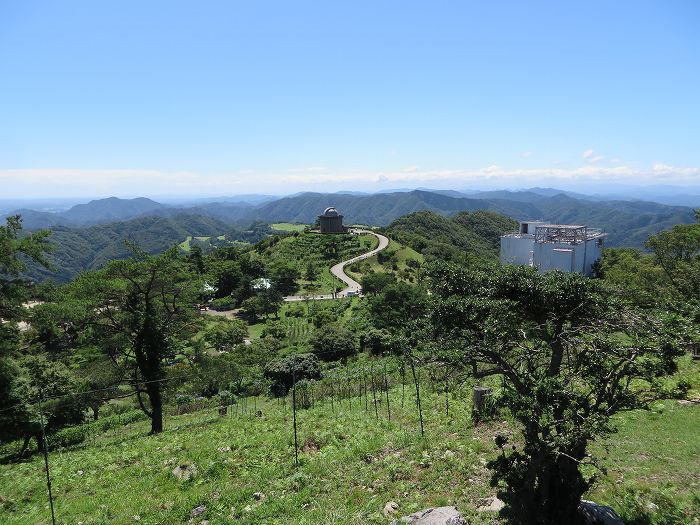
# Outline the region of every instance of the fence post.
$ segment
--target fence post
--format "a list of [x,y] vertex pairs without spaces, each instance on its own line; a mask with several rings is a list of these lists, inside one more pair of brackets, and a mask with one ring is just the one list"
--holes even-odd
[[364,392],[365,404],[365,411],[367,414],[368,410],[368,403],[367,388],[367,384],[365,372],[365,368],[363,366],[362,371],[362,380]]
[[415,368],[414,362],[412,356],[410,356],[410,363],[416,391],[416,402],[419,413],[421,433],[421,436],[424,437],[424,427],[423,420],[421,403],[420,399],[419,384]]
[[295,467],[298,468],[298,444],[297,431],[296,408],[296,382],[295,371],[293,368],[293,387],[292,391],[293,413],[293,425],[294,435],[295,457]]
[[449,387],[448,366],[446,361],[445,363],[445,400],[446,412],[446,416],[449,417]]
[[378,412],[376,393],[374,376],[373,369],[373,365],[371,365],[370,370],[370,377],[371,381],[373,398],[373,402],[375,410],[375,415],[377,420],[379,419]]
[[403,358],[401,361],[401,369],[400,369],[402,381],[402,389],[401,406],[402,410],[404,408],[405,386],[405,361]]
[[386,395],[387,410],[388,418],[389,423],[391,420],[391,415],[389,397],[389,385],[387,375],[386,359],[384,365],[384,383]]
[[348,371],[347,362],[346,364],[347,384],[347,389],[349,405],[349,408],[351,411],[352,407],[352,396],[351,379],[349,374]]
[[42,443],[43,454],[44,458],[48,493],[50,505],[52,524],[55,525],[55,518],[52,494],[52,488],[50,474],[48,452],[48,444],[46,439],[44,422],[43,407],[43,395],[40,389],[40,419]]

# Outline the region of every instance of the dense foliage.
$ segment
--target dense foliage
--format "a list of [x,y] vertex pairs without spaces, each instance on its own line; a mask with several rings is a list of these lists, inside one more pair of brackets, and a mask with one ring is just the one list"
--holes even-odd
[[481,257],[496,258],[499,252],[501,235],[506,232],[516,230],[517,222],[496,213],[484,211],[460,212],[449,218],[430,211],[421,211],[404,216],[391,223],[387,229],[387,234],[393,238],[412,247],[420,253],[442,259],[448,259],[459,253],[466,253]]
[[492,465],[495,484],[504,483],[506,488],[498,493],[508,505],[504,513],[512,523],[541,524],[579,523],[578,507],[580,499],[593,480],[584,477],[580,466],[593,462],[588,453],[588,444],[595,438],[615,431],[610,418],[618,412],[646,406],[654,398],[660,379],[676,371],[675,358],[683,354],[687,338],[682,321],[648,314],[627,302],[619,301],[598,282],[579,275],[554,272],[539,274],[530,267],[494,267],[470,268],[442,265],[435,269],[432,279],[436,301],[431,315],[433,336],[439,340],[434,356],[471,369],[473,376],[479,378],[495,375],[501,378],[500,402],[520,424],[523,442],[514,437],[513,446],[505,446],[510,439],[501,435],[495,441],[504,452]]

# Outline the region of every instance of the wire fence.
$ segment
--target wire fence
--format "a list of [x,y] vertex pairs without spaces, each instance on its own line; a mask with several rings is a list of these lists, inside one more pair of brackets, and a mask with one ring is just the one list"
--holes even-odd
[[[238,396],[231,404],[223,405],[215,399],[199,400],[186,404],[166,406],[163,415],[165,432],[176,432],[226,420],[235,421],[240,424],[247,420],[259,418],[277,421],[288,429],[290,462],[299,469],[300,446],[313,429],[305,428],[305,412],[309,410],[321,411],[326,419],[333,418],[339,419],[363,417],[368,424],[397,426],[413,436],[415,441],[426,439],[426,420],[439,418],[445,424],[456,424],[458,429],[466,428],[470,423],[464,415],[470,413],[472,384],[450,373],[445,363],[419,364],[410,359],[385,358],[380,360],[333,369],[327,372],[319,379],[298,379],[294,373],[291,387],[286,394],[278,397],[261,396]],[[44,456],[47,497],[49,501],[54,525],[51,468],[51,456],[55,453],[63,454],[71,448],[94,445],[98,439],[104,444],[117,446],[124,438],[133,436],[135,431],[143,439],[148,432],[149,418],[141,411],[134,411],[66,429],[46,436],[43,415],[41,421],[43,446],[38,447]],[[0,453],[16,453],[18,441],[0,447]],[[164,383],[193,377],[180,375],[160,381]],[[47,401],[41,400],[36,403],[41,413],[41,404]],[[456,419],[457,412],[463,415],[462,419]],[[74,435],[66,439],[61,433]],[[77,392],[65,396],[85,394]]]

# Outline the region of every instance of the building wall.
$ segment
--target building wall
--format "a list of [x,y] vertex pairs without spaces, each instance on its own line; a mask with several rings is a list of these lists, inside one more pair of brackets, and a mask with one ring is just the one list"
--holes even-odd
[[319,217],[320,223],[320,233],[341,233],[345,232],[342,222],[343,217],[340,215],[332,217],[322,216]]
[[581,273],[585,275],[591,275],[592,265],[602,256],[602,242],[598,242],[600,239],[592,239],[580,244],[556,243],[535,243],[533,256],[534,264],[540,272],[556,270]]
[[533,256],[534,236],[520,237],[516,237],[502,236],[501,241],[500,260],[502,264],[518,264],[531,265],[533,262]]

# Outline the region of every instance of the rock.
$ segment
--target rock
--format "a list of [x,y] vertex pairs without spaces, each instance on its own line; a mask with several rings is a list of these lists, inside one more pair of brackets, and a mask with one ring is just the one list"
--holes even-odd
[[653,513],[654,512],[658,511],[659,509],[658,505],[652,502],[648,502],[650,503],[647,503],[646,508],[648,511]]
[[485,498],[485,500],[480,501],[481,505],[476,509],[480,512],[498,512],[505,507],[505,503],[496,497]]
[[579,511],[584,519],[584,523],[587,525],[624,525],[624,523],[612,508],[589,501],[585,500],[581,500],[579,507]]
[[401,521],[413,525],[465,525],[468,523],[454,506],[444,506],[446,507],[429,508],[401,518]]
[[218,452],[223,453],[229,452],[231,451],[231,447],[229,446],[225,446],[227,447],[220,447],[216,450],[218,450]]
[[194,508],[191,512],[191,516],[195,517],[198,516],[202,515],[206,510],[206,506],[205,505],[201,505],[199,506]]
[[195,478],[197,474],[197,469],[196,465],[192,464],[185,464],[187,463],[179,465],[173,469],[172,474],[179,480],[184,481]]
[[263,493],[261,492],[257,492],[253,494],[253,496],[256,501],[261,502],[265,500],[266,499],[266,495]]
[[385,504],[383,511],[383,515],[386,517],[389,517],[395,513],[398,509],[399,507],[398,503],[397,503],[393,501],[390,501]]

